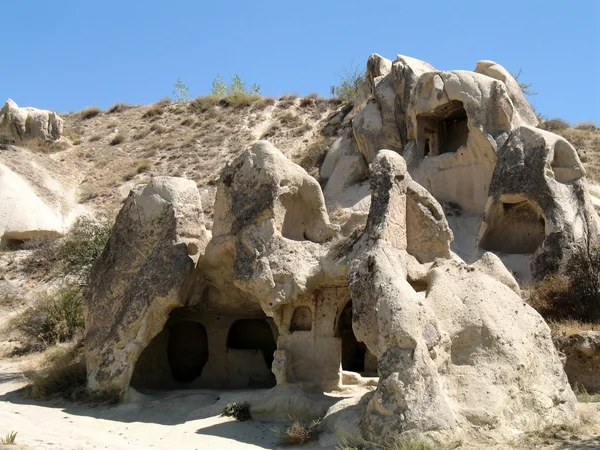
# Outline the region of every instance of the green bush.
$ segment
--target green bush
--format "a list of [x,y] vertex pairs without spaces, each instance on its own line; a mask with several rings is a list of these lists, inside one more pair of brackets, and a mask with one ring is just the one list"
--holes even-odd
[[62,288],[51,294],[46,293],[39,296],[30,307],[11,320],[10,328],[18,332],[22,338],[27,350],[32,351],[38,351],[61,342],[65,342],[73,338],[78,330],[82,330],[84,326],[82,303],[83,299],[81,289],[77,286],[70,286]]
[[218,97],[224,97],[236,94],[245,94],[253,96],[260,96],[260,86],[256,84],[252,84],[248,89],[245,83],[237,73],[228,86],[220,75],[216,76],[212,84],[211,95]]
[[339,85],[334,88],[334,95],[344,100],[351,101],[356,100],[360,95],[362,85],[365,81],[365,76],[359,68],[358,66],[353,65],[344,69],[342,75],[340,75],[341,81]]
[[228,404],[221,412],[221,417],[233,417],[239,421],[246,421],[252,419],[250,411],[250,405],[248,402],[240,403],[234,403],[236,402]]
[[79,217],[67,235],[58,242],[54,258],[59,262],[58,272],[64,276],[71,275],[81,277],[86,277],[93,263],[103,250],[107,242],[111,232],[112,226],[107,222],[97,222],[87,217]]
[[184,103],[190,101],[189,90],[179,77],[174,85],[174,89],[173,94],[177,103]]

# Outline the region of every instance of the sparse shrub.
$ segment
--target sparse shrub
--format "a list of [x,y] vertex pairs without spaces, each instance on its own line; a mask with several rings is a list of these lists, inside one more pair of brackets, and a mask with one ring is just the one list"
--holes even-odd
[[119,113],[120,113],[129,109],[133,107],[132,106],[126,103],[118,102],[112,105],[111,105],[107,111],[108,114]]
[[5,445],[15,445],[16,441],[17,432],[13,431],[11,431],[4,437],[6,438],[0,438],[0,444]]
[[122,143],[125,142],[126,138],[126,137],[125,133],[121,132],[116,133],[113,137],[109,142],[110,145],[117,145]]
[[72,141],[72,144],[75,146],[79,145],[83,142],[82,141],[81,139],[76,139]]
[[183,103],[187,102],[191,99],[189,93],[188,87],[184,84],[179,77],[174,85],[174,89],[173,94],[177,103]]
[[233,417],[239,421],[246,421],[252,419],[250,411],[250,405],[248,402],[238,403],[234,402],[229,404],[223,409],[221,413],[221,417]]
[[0,150],[7,150],[10,145],[14,145],[15,141],[11,136],[3,134],[0,134]]
[[253,106],[256,109],[263,109],[269,106],[271,106],[275,104],[275,99],[271,97],[263,97],[255,102]]
[[143,138],[147,136],[150,132],[150,130],[148,129],[141,129],[137,131],[136,131],[132,137],[134,140],[138,140]]
[[279,101],[295,101],[298,97],[298,95],[294,94],[286,94],[279,97]]
[[364,73],[356,65],[352,65],[344,69],[340,77],[341,81],[339,85],[334,88],[334,94],[341,99],[349,101],[353,101],[359,98],[362,86],[365,81]]
[[236,108],[242,108],[250,106],[261,98],[259,95],[250,94],[243,92],[233,92],[226,97],[220,100],[220,104],[224,106],[230,106]]
[[86,217],[79,217],[67,235],[62,239],[57,242],[54,258],[58,263],[56,268],[59,272],[59,274],[64,276],[69,275],[85,278],[95,260],[102,252],[108,240],[112,229],[111,224],[105,221],[98,222]]
[[151,106],[143,113],[142,118],[153,118],[163,114],[163,108],[158,104],[156,104]]
[[578,123],[576,127],[577,130],[586,131],[590,131],[595,132],[600,130],[600,128],[596,126],[593,122],[581,122],[583,123]]
[[164,133],[169,129],[163,125],[156,123],[150,127],[150,130],[158,134],[160,134]]
[[96,142],[102,139],[102,136],[98,134],[93,134],[88,140],[88,142]]
[[190,117],[186,117],[188,118],[184,118],[180,123],[181,126],[192,126],[194,123],[194,119]]
[[564,273],[549,275],[532,290],[530,305],[536,309],[545,319],[562,320],[567,320],[571,319],[583,322],[591,322],[600,319],[600,248],[589,251],[581,249],[576,251],[569,261]]
[[159,101],[155,103],[155,106],[161,107],[162,108],[171,105],[173,101],[170,97],[164,97],[159,100]]
[[24,376],[28,383],[28,393],[31,398],[42,400],[56,398],[62,398],[74,400],[78,399],[85,393],[86,381],[86,372],[81,343],[76,343],[72,347],[63,348],[59,347],[54,349],[45,357],[40,366],[34,369],[32,368],[24,371]]
[[308,97],[304,97],[306,98],[302,98],[300,102],[300,107],[304,108],[311,107],[316,105],[315,99]]
[[285,111],[280,113],[277,117],[279,122],[283,125],[287,127],[296,127],[302,125],[302,119],[295,114],[290,111]]
[[235,74],[230,84],[226,84],[221,76],[217,74],[212,84],[211,95],[218,97],[230,96],[236,94],[246,94],[252,96],[260,96],[260,86],[256,84],[253,84],[247,89],[246,84],[239,75]]
[[139,174],[145,172],[150,166],[150,161],[146,159],[142,160],[139,160],[136,165],[136,172]]
[[310,144],[303,154],[298,158],[293,160],[310,174],[314,176],[317,175],[329,149],[329,142],[325,139],[321,139]]
[[384,448],[391,450],[435,450],[440,447],[423,438],[418,437],[412,438],[404,439],[392,442]]
[[46,293],[39,296],[30,307],[11,320],[10,325],[11,329],[18,332],[24,340],[27,351],[38,351],[52,345],[72,339],[77,331],[83,329],[82,294],[79,286],[69,286],[62,288],[51,294]]
[[202,96],[198,97],[190,103],[190,109],[195,112],[201,112],[199,113],[205,112],[219,104],[222,98],[212,95],[207,96]]
[[532,83],[526,83],[522,81],[518,80],[522,74],[522,69],[518,69],[520,70],[515,74],[511,73],[511,74],[517,83],[524,95],[529,96],[533,96],[538,94],[539,93],[531,90]]
[[284,445],[296,446],[303,445],[315,439],[318,434],[318,426],[321,420],[320,418],[311,421],[295,419],[292,422],[285,430],[275,430],[275,434],[281,439]]
[[87,120],[97,116],[101,114],[102,110],[99,108],[95,106],[91,106],[84,108],[79,114],[80,118],[83,120]]
[[23,141],[20,145],[34,152],[41,153],[50,154],[59,152],[69,148],[69,143],[64,140],[52,141],[45,141],[34,139]]
[[568,122],[558,118],[553,119],[549,119],[542,122],[537,126],[541,129],[549,131],[554,131],[566,129],[571,127]]

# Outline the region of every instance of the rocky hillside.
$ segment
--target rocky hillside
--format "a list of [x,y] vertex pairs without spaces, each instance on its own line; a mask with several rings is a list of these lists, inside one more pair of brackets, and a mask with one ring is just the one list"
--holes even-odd
[[[195,181],[200,189],[205,214],[210,223],[215,190],[214,185],[224,164],[257,139],[268,138],[291,159],[309,168],[315,165],[308,153],[318,158],[324,156],[330,141],[321,134],[325,120],[341,103],[335,100],[286,96],[276,100],[269,98],[251,98],[233,104],[208,97],[185,103],[162,101],[150,106],[133,106],[118,104],[104,112],[93,107],[63,116],[64,122],[63,139],[58,142],[25,141],[22,147],[8,146],[0,152],[0,162],[27,179],[39,191],[45,191],[44,197],[53,197],[59,210],[71,210],[74,204],[78,204],[77,214],[85,212],[114,219],[123,200],[135,185],[145,183],[154,175],[164,175],[185,177]],[[59,183],[60,189],[51,187]]]

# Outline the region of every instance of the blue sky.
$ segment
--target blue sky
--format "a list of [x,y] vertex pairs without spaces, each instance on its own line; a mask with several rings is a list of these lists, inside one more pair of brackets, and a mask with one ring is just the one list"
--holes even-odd
[[220,74],[228,81],[236,72],[249,84],[258,83],[265,95],[276,96],[287,93],[328,95],[329,87],[338,83],[344,68],[354,64],[364,68],[368,54],[377,53],[393,60],[398,53],[427,61],[440,70],[473,69],[479,59],[492,59],[514,72],[522,70],[521,80],[533,83],[532,89],[540,93],[529,99],[543,115],[575,122],[600,120],[600,0],[541,1],[533,0],[474,1],[470,0],[286,1],[210,1],[56,0],[4,1],[2,27],[4,43],[0,76],[0,99],[13,98],[20,106],[33,106],[65,112],[93,105],[105,108],[118,101],[134,104],[148,104],[171,94],[178,76],[187,85],[193,97],[208,93],[215,75]]

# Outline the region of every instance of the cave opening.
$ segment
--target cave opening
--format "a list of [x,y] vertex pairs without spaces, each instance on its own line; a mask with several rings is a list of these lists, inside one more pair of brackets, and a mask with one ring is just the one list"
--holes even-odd
[[496,201],[487,208],[486,219],[487,227],[482,237],[479,245],[482,249],[513,254],[530,254],[535,252],[545,239],[545,220],[538,208],[531,202],[523,197],[511,198],[511,202],[503,201]]
[[254,352],[260,352],[267,368],[270,371],[274,357],[274,352],[277,347],[272,330],[268,322],[263,319],[238,319],[232,324],[227,337],[227,350],[242,350]]
[[360,373],[365,373],[365,358],[367,354],[367,349],[365,344],[358,341],[352,328],[352,302],[350,301],[345,306],[340,316],[338,327],[338,334],[342,341],[341,348],[341,361],[342,369],[348,371]]
[[469,132],[468,123],[468,118],[463,103],[457,100],[453,100],[448,103],[437,107],[431,112],[417,115],[417,146],[423,157],[429,157],[436,156],[446,153],[456,152],[461,146],[466,144]]

